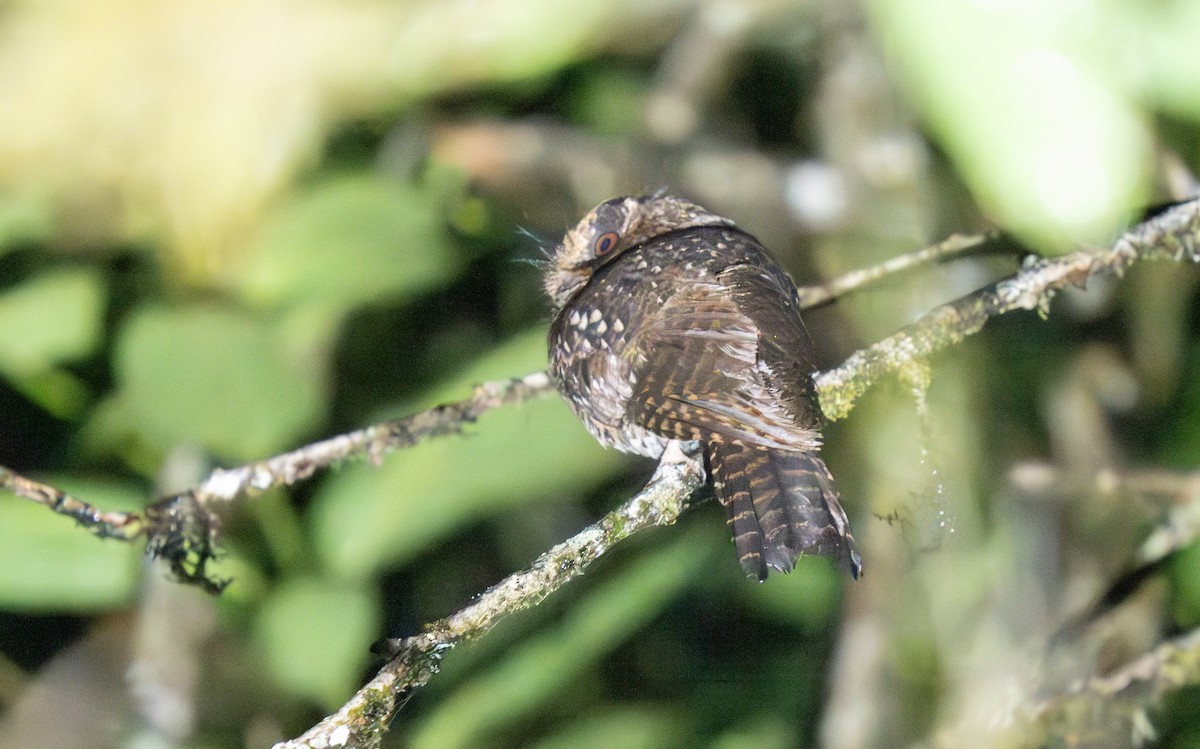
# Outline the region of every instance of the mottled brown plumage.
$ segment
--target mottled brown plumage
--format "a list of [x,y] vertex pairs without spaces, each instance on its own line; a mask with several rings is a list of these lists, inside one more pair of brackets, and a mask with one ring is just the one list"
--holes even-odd
[[788,572],[802,553],[831,555],[857,578],[862,565],[829,471],[817,455],[821,437],[807,346],[794,283],[756,240],[729,221],[687,201],[665,194],[613,199],[596,207],[567,235],[552,257],[543,282],[556,314],[549,333],[551,369],[556,385],[585,426],[603,445],[658,459],[670,440],[700,443],[715,492],[727,511],[740,561],[749,575],[765,580],[768,567]]

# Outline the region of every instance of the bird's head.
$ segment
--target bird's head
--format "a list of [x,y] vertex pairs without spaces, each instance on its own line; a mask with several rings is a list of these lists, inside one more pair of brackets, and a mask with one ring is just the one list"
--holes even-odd
[[544,275],[544,288],[555,310],[561,309],[577,291],[585,285],[597,269],[612,261],[625,251],[666,233],[689,228],[710,226],[721,227],[734,225],[731,221],[716,215],[689,201],[660,192],[636,197],[621,197],[604,202],[593,209],[573,228],[567,231],[561,244],[555,248]]

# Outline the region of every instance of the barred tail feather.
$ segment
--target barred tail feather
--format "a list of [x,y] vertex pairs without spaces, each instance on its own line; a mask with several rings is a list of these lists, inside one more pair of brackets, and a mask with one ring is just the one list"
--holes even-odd
[[740,562],[747,574],[761,581],[767,578],[767,564],[764,558],[764,538],[752,497],[751,478],[751,461],[756,457],[753,450],[734,444],[709,443],[706,447],[706,459],[716,495],[727,511],[736,551]]
[[726,507],[738,557],[747,574],[760,580],[766,579],[768,567],[788,573],[797,558],[805,553],[831,556],[857,579],[861,573],[861,560],[830,473],[822,460],[814,454],[766,449],[733,443],[712,442],[707,445],[706,457],[718,499]]

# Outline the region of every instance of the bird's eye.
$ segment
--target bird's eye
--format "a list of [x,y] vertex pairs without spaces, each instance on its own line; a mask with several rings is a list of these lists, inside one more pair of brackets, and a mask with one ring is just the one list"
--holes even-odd
[[594,255],[597,257],[604,256],[613,250],[618,245],[619,235],[615,232],[608,232],[599,236],[596,240],[594,246]]

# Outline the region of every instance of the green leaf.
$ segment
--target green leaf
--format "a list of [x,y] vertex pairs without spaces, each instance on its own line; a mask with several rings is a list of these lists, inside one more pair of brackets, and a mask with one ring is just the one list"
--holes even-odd
[[311,332],[238,312],[206,307],[175,309],[152,307],[134,313],[120,332],[114,357],[118,392],[104,416],[161,450],[181,442],[197,442],[225,458],[247,460],[261,458],[291,444],[317,421],[322,407],[322,382],[325,369],[323,346],[311,340]]
[[94,270],[79,268],[62,268],[41,273],[0,295],[0,369],[10,376],[21,377],[43,374],[53,369],[56,364],[82,358],[94,351],[100,340],[104,300],[103,283]]
[[1171,610],[1176,625],[1181,629],[1190,629],[1200,625],[1200,543],[1194,542],[1182,548],[1170,561],[1171,599]]
[[1200,47],[1195,43],[1200,31],[1200,4],[1191,2],[1149,3],[1130,3],[1115,2],[1099,4],[1102,19],[1108,19],[1099,29],[1108,33],[1107,40],[1131,83],[1163,107],[1195,120],[1200,119],[1200,102],[1194,94],[1200,85]]
[[339,705],[357,688],[360,674],[367,661],[370,643],[376,638],[378,607],[373,595],[366,590],[324,580],[309,578],[291,580],[274,590],[258,613],[257,634],[269,667],[279,682],[293,693],[315,700],[328,709]]
[[[488,412],[462,436],[441,438],[389,455],[378,470],[359,465],[344,468],[324,485],[313,503],[314,541],[327,563],[341,574],[359,576],[408,561],[437,540],[462,525],[520,503],[534,502],[556,494],[567,494],[590,488],[614,473],[622,463],[618,454],[601,448],[556,395]],[[546,359],[544,330],[536,328],[484,356],[465,375],[421,401],[428,405],[465,398],[479,382],[522,375],[544,367]]]
[[445,235],[438,193],[368,173],[326,180],[299,192],[267,218],[232,282],[248,300],[268,305],[313,301],[327,302],[343,308],[384,297],[409,296],[442,284],[458,272],[460,263]]
[[624,5],[608,0],[583,3],[560,0],[521,1],[506,3],[467,3],[456,0],[452,2],[430,2],[411,7],[405,23],[396,26],[389,62],[402,96],[409,98],[458,88],[471,83],[519,80],[548,74],[594,49],[629,16],[638,17],[637,5]]
[[711,749],[786,749],[797,745],[798,741],[786,721],[780,716],[769,714],[757,715],[743,725],[738,727],[715,739],[710,745]]
[[58,364],[82,359],[95,351],[101,340],[104,309],[104,290],[102,281],[94,270],[81,268],[61,268],[36,275],[0,296],[0,371],[29,399],[60,418],[69,418],[78,412],[90,398],[86,386]]
[[8,192],[0,193],[0,256],[23,243],[33,242],[44,239],[52,233],[54,223],[53,212],[50,202],[30,189],[15,193]]
[[[68,518],[32,502],[6,494],[0,497],[0,609],[36,612],[91,612],[113,608],[128,602],[139,574],[140,545],[97,538]],[[142,497],[132,490],[117,485],[52,478],[50,482],[64,491],[107,510],[140,507]]]

